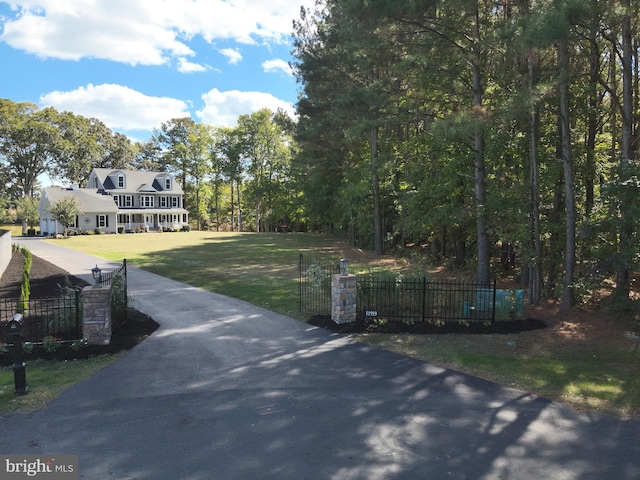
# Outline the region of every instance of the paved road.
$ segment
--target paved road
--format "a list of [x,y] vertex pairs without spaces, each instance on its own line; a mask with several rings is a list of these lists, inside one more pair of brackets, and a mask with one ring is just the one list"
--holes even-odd
[[[28,415],[17,414],[0,419],[0,452],[24,454],[78,454],[83,479],[193,480],[230,479],[429,479],[640,479],[640,422],[590,414],[578,414],[563,405],[423,362],[354,343],[348,339],[231,298],[217,295],[130,267],[130,288],[136,307],[161,323],[160,329],[121,360],[84,382],[72,387],[44,409]],[[109,262],[33,239],[19,240],[33,253],[87,279],[93,266],[109,267]]]

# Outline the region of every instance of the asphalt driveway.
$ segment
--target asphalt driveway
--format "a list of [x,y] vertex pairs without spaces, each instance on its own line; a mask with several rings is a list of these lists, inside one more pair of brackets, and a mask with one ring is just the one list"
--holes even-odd
[[[137,309],[153,317],[162,327],[118,362],[86,381],[71,388],[43,410],[0,418],[0,452],[22,454],[78,454],[81,478],[90,479],[341,479],[640,479],[640,422],[592,414],[578,414],[566,406],[427,363],[373,348],[240,301],[208,292],[130,267],[128,284]],[[18,239],[36,255],[88,280],[95,265],[110,268],[109,262],[34,239]]]

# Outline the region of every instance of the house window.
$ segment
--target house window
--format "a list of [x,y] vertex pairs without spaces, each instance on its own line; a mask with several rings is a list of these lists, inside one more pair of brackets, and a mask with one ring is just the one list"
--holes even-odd
[[125,178],[124,174],[118,174],[117,181],[118,187],[116,188],[121,188],[119,189],[125,188]]
[[119,195],[115,195],[113,196],[114,200],[114,201],[117,206],[121,206],[120,203],[120,197]]
[[144,195],[140,197],[141,205],[141,207],[153,207],[154,205],[154,197],[152,196],[148,196]]
[[171,190],[171,179],[170,177],[166,177],[165,180],[165,190]]
[[108,226],[108,222],[107,217],[106,215],[97,215],[97,227],[100,228],[104,228]]
[[127,195],[125,196],[124,197],[124,206],[127,207],[132,207],[133,205],[132,195]]
[[178,207],[178,197],[171,197],[171,201],[173,209]]
[[168,206],[167,197],[165,196],[161,196],[160,199],[160,207],[163,208],[167,208]]

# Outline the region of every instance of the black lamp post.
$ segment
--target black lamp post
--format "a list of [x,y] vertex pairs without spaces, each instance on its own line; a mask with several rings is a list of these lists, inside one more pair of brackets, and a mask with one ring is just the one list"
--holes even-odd
[[91,270],[94,282],[94,286],[100,286],[101,284],[101,270],[96,264],[96,267],[92,269]]

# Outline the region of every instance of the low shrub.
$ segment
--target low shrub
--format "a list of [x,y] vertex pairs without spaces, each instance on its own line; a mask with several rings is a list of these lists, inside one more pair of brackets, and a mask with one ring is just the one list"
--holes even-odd
[[61,341],[60,340],[56,338],[51,336],[48,336],[43,338],[42,347],[45,352],[50,353],[54,353],[59,349],[61,345]]

